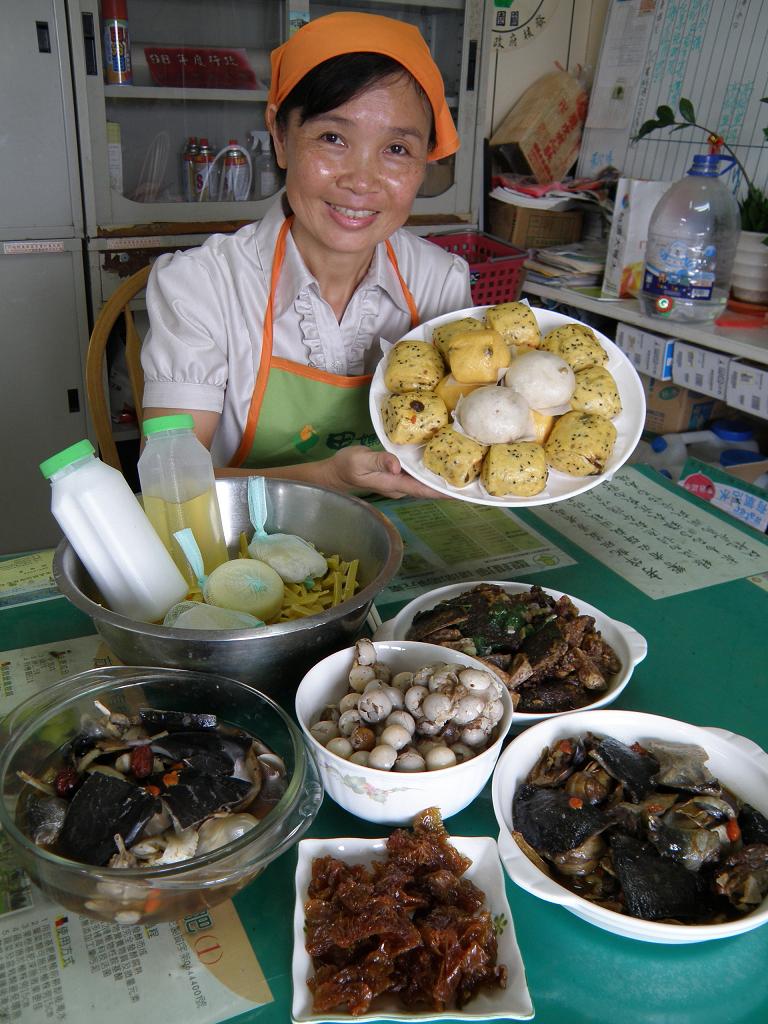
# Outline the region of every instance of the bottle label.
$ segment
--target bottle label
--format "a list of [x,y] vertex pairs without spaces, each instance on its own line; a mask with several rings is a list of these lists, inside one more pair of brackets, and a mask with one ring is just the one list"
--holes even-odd
[[131,51],[127,22],[120,20],[114,19],[104,24],[104,63],[106,80],[108,84],[130,84],[132,80]]
[[649,294],[694,300],[711,300],[716,276],[717,250],[716,245],[694,246],[684,240],[674,239],[649,239],[647,245],[643,285],[643,291]]

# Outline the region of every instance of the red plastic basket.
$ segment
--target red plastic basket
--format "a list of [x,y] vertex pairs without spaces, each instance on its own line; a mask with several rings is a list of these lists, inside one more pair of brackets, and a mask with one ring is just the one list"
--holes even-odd
[[470,264],[470,279],[472,299],[475,305],[486,305],[517,300],[520,296],[525,273],[523,264],[528,256],[528,252],[495,237],[481,232],[462,232],[427,235],[427,239],[440,247],[463,257]]

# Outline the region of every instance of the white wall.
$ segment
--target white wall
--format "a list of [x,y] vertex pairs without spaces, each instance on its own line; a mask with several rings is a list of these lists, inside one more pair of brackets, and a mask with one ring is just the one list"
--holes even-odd
[[[558,64],[574,74],[581,67],[587,85],[590,85],[599,54],[603,25],[610,0],[514,0],[510,8],[497,7],[491,0],[487,0],[485,14],[486,51],[489,56],[485,135],[489,138],[527,87]],[[512,12],[518,14],[518,20],[529,28],[530,38],[522,31],[513,30],[509,19]],[[497,26],[497,21],[503,14],[505,23]]]

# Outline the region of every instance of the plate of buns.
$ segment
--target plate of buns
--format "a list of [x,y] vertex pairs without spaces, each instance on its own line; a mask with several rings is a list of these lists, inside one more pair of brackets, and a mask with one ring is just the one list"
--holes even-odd
[[440,493],[474,503],[512,507],[536,506],[562,500],[587,491],[610,477],[628,460],[645,427],[645,400],[640,378],[627,356],[604,334],[573,318],[520,301],[466,308],[424,323],[393,344],[381,343],[384,353],[370,385],[370,413],[376,434],[386,450],[396,454],[406,472]]

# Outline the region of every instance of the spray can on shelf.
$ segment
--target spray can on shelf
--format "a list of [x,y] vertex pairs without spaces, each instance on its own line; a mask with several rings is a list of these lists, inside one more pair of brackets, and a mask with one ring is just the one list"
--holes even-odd
[[195,167],[194,163],[195,157],[198,151],[197,137],[191,136],[188,139],[182,152],[182,190],[185,201],[190,202],[196,200],[195,187]]
[[112,85],[129,85],[133,82],[130,39],[128,25],[126,0],[102,0],[101,8],[102,12],[103,54],[105,78],[106,83]]
[[215,152],[213,148],[205,137],[200,137],[198,151],[194,156],[194,201],[212,201],[217,197],[218,191],[217,183],[218,170],[215,166]]
[[251,171],[250,160],[244,148],[239,145],[236,139],[230,139],[224,155],[222,183],[220,193],[221,201],[240,201],[247,200],[250,192],[252,174]]

